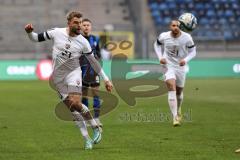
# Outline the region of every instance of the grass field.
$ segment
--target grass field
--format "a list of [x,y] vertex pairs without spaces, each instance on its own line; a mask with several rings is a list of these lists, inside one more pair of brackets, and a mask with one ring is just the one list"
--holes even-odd
[[122,100],[117,108],[109,114],[101,118],[104,126],[103,140],[91,151],[87,151],[83,150],[83,142],[80,133],[73,123],[64,121],[57,119],[54,113],[55,105],[59,102],[55,93],[49,86],[47,82],[31,81],[26,81],[0,82],[0,160],[76,160],[147,160],[145,159],[158,160],[236,160],[240,159],[240,154],[235,154],[234,150],[240,146],[240,79],[193,79],[187,81],[183,106],[183,110],[188,120],[180,127],[174,128],[168,119],[169,111],[166,95],[159,97],[138,99],[136,107],[129,107]]

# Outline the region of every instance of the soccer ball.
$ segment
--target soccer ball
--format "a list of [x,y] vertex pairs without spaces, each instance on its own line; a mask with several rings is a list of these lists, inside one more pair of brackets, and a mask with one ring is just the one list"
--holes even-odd
[[178,19],[180,23],[180,24],[179,28],[184,31],[186,32],[190,32],[194,30],[196,28],[197,24],[197,18],[191,13],[183,13]]

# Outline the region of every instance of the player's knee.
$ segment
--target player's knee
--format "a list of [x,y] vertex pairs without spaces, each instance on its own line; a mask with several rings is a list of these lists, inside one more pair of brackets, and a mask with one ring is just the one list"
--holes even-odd
[[176,91],[176,89],[175,85],[170,83],[169,85],[168,83],[168,90],[171,91]]
[[171,79],[172,80],[167,80],[166,83],[167,87],[169,91],[176,91],[176,85],[175,80]]
[[183,92],[183,88],[182,87],[178,87],[177,85],[176,90],[176,92],[177,96],[181,96],[181,95]]
[[70,106],[75,108],[81,104],[80,99],[80,95],[69,95],[68,98],[68,102]]
[[179,92],[181,93],[177,93],[177,98],[179,99],[183,99],[183,92]]

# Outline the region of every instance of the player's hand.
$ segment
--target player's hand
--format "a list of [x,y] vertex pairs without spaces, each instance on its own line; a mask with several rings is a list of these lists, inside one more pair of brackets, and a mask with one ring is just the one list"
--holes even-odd
[[112,83],[109,81],[105,81],[105,87],[108,92],[111,92],[113,87]]
[[25,30],[27,33],[31,33],[34,29],[32,24],[28,24],[25,26]]
[[163,58],[160,60],[160,64],[166,64],[167,62],[165,58]]
[[180,59],[179,65],[181,66],[185,66],[186,64],[186,62],[183,58],[181,61]]

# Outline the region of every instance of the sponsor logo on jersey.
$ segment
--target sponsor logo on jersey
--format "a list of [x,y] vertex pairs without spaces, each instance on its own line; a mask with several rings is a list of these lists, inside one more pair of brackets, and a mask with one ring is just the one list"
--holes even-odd
[[65,44],[65,48],[68,49],[72,46],[69,44]]

